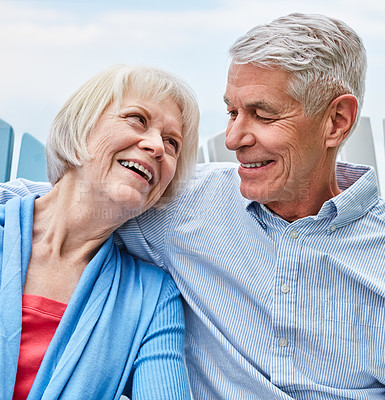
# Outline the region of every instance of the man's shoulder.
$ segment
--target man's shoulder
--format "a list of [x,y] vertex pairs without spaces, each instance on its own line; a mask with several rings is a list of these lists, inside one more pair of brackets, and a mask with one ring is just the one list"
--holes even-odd
[[222,186],[236,186],[239,190],[240,178],[239,180],[238,169],[239,165],[235,163],[227,162],[213,162],[211,163],[197,164],[195,172],[189,182],[188,181],[187,189],[194,190],[198,190],[201,188],[215,187]]
[[210,162],[208,163],[199,163],[196,165],[194,177],[198,178],[207,177],[214,175],[221,175],[236,174],[239,164],[232,162]]
[[191,206],[202,201],[221,201],[233,195],[237,196],[240,195],[239,186],[240,188],[240,179],[238,173],[238,164],[227,162],[217,162],[213,163],[197,164],[195,172],[189,181],[183,187],[178,197],[177,202],[179,205],[187,203]]
[[[369,210],[369,214],[377,216],[380,221],[381,219],[384,223],[385,225],[385,200],[383,197],[379,197],[378,200],[374,206]],[[384,234],[385,236],[385,232],[384,230]]]
[[37,182],[31,181],[21,178],[15,180],[4,183],[0,183],[0,203],[4,203],[13,197],[17,196],[22,197],[35,193],[41,195],[48,193],[51,188],[51,184],[48,182]]

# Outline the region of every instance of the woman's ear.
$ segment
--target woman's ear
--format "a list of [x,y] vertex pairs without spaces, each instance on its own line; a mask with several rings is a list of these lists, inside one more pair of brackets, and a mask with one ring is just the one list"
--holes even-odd
[[347,137],[355,121],[357,114],[358,103],[356,97],[350,94],[345,94],[338,97],[331,102],[328,108],[329,112],[329,123],[330,129],[327,133],[326,142],[327,147],[338,147]]

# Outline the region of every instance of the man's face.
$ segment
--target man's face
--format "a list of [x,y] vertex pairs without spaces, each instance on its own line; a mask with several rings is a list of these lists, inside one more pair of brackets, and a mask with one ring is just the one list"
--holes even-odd
[[274,209],[274,204],[303,201],[310,201],[311,185],[315,185],[322,180],[323,167],[326,157],[326,146],[323,132],[325,123],[322,115],[306,117],[302,105],[288,94],[289,75],[277,69],[264,69],[248,64],[242,65],[232,64],[229,70],[228,81],[225,98],[230,118],[226,132],[226,145],[230,150],[234,150],[240,163],[239,172],[241,180],[241,192],[244,197],[267,205]]

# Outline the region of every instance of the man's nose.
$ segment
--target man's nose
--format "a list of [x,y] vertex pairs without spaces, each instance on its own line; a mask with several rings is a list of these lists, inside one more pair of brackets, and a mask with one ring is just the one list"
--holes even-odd
[[234,120],[230,120],[227,127],[226,131],[226,135],[225,144],[228,149],[234,151],[246,146],[251,146],[254,144],[255,140],[252,130],[246,119],[240,116],[239,116]]

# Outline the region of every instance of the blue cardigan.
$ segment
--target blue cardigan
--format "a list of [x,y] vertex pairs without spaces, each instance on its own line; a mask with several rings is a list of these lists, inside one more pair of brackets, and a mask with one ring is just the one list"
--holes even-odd
[[[189,391],[182,353],[184,332],[183,311],[178,290],[169,276],[160,269],[134,259],[116,246],[110,237],[85,269],[45,355],[27,400],[54,399],[118,399],[122,393],[133,399],[190,399]],[[4,206],[0,206],[0,398],[6,400],[12,398],[17,369],[22,317],[22,294],[31,251],[34,196],[24,198],[14,198]]]

